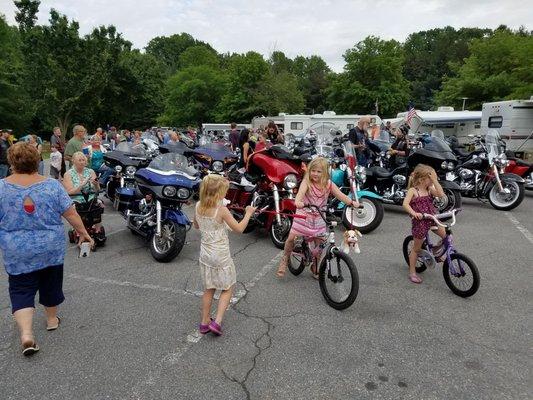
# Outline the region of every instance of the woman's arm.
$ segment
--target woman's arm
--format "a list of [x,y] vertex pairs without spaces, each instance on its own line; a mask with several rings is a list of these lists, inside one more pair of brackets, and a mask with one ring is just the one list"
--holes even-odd
[[237,222],[233,216],[230,212],[227,207],[219,207],[219,214],[222,220],[229,226],[232,231],[240,233],[244,231],[248,224],[251,217],[255,211],[257,207],[247,206],[244,217],[240,222]]
[[94,185],[95,191],[99,192],[100,190],[100,185],[98,180],[96,176],[96,174],[94,170],[91,170],[91,175],[90,180],[93,185]]
[[353,200],[343,193],[342,192],[335,183],[331,183],[331,191],[334,196],[339,200],[343,202],[344,204],[349,205],[351,204],[354,207],[359,207],[359,203],[357,200]]
[[248,144],[247,142],[243,144],[243,164],[247,165],[246,164],[249,156],[248,151],[249,153],[249,142]]

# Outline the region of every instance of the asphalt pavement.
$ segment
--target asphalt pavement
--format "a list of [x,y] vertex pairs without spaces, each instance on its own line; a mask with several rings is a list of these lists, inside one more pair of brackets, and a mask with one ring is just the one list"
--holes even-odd
[[106,246],[84,259],[77,258],[77,249],[70,245],[65,262],[64,288],[66,300],[59,310],[63,322],[57,331],[47,333],[42,309],[38,309],[34,325],[41,351],[29,359],[21,355],[18,333],[10,312],[6,273],[0,276],[0,399],[528,399],[532,397],[531,283],[533,276],[533,193],[529,192],[519,209],[501,213],[475,200],[464,199],[464,209],[453,229],[456,247],[475,261],[481,274],[481,287],[473,297],[465,299],[455,296],[445,284],[440,267],[424,272],[422,285],[410,284],[401,250],[402,240],[410,231],[410,221],[400,208],[387,206],[382,225],[360,240],[361,254],[352,255],[359,271],[360,292],[352,308],[337,312],[324,302],[317,283],[308,271],[279,280],[274,273],[281,254],[264,232],[229,235],[238,278],[232,305],[226,314],[223,337],[198,334],[201,286],[198,264],[199,232],[190,230],[183,250],[172,263],[155,263],[144,240],[129,233],[119,215],[108,207],[103,221],[109,235]]

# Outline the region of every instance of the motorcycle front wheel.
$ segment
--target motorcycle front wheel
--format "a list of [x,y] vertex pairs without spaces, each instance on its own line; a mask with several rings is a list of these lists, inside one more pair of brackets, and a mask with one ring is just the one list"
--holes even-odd
[[342,215],[342,223],[347,230],[356,229],[362,233],[368,233],[376,229],[381,223],[383,219],[384,213],[383,205],[380,200],[372,198],[363,197],[359,199],[360,204],[363,205],[363,209],[354,209],[351,207],[344,207]]
[[[459,190],[454,190],[447,188],[443,188],[444,196],[440,198],[435,198],[434,204],[439,214],[440,213],[444,213],[456,209],[461,208],[462,202],[462,198],[461,194]],[[447,218],[442,219],[446,220],[452,217]]]
[[495,209],[505,211],[511,210],[517,207],[523,200],[525,195],[524,184],[513,181],[502,181],[502,186],[504,190],[508,190],[508,193],[502,192],[499,189],[499,187],[496,183],[489,192],[489,202]]
[[333,252],[332,258],[324,257],[319,268],[319,283],[322,294],[328,305],[337,310],[342,310],[351,306],[357,298],[359,287],[359,281],[358,272],[355,264],[350,255],[338,250]]
[[185,242],[186,232],[186,227],[171,220],[163,220],[161,223],[161,235],[159,236],[154,232],[150,241],[150,249],[152,256],[156,261],[163,262],[168,262],[174,259],[182,249]]
[[[281,224],[278,224],[277,219],[275,217],[270,228],[270,237],[274,245],[279,249],[283,249],[287,238],[289,233],[292,226],[292,222],[293,218],[287,215],[280,216],[281,220]],[[293,214],[288,212],[284,212],[284,214]]]

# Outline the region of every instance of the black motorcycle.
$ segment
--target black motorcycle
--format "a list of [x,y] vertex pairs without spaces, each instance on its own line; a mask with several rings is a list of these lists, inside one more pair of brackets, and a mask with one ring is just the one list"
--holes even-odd
[[478,148],[470,153],[463,152],[462,161],[454,171],[447,173],[447,179],[458,184],[463,196],[478,199],[482,201],[488,201],[496,210],[511,210],[518,206],[523,200],[525,193],[524,189],[525,181],[522,177],[511,173],[505,173],[505,169],[509,164],[505,152],[504,144],[496,130],[489,130],[484,139],[479,136],[475,138],[474,143]]
[[382,196],[382,202],[389,204],[402,205],[407,192],[408,178],[411,173],[418,164],[425,164],[430,166],[435,169],[444,192],[444,196],[440,198],[436,198],[434,203],[439,213],[446,212],[456,208],[460,208],[462,203],[461,193],[459,185],[452,181],[446,180],[446,173],[455,169],[457,165],[457,159],[447,143],[443,140],[437,137],[430,137],[418,142],[417,147],[413,148],[407,158],[407,162],[397,167],[390,171],[384,168],[376,166],[371,167],[366,170],[366,181],[363,188],[374,192]]

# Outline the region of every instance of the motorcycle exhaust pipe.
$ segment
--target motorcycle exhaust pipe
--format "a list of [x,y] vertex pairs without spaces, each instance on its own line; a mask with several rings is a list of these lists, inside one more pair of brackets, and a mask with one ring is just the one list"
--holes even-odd
[[276,215],[276,220],[279,226],[280,224],[281,226],[281,217],[279,213],[280,213],[280,204],[279,206],[280,199],[278,189],[276,185],[273,185],[273,189],[272,187],[274,200],[275,205]]
[[156,235],[160,237],[161,235],[161,216],[162,208],[161,203],[158,199],[156,202],[156,219],[157,223],[156,230]]

